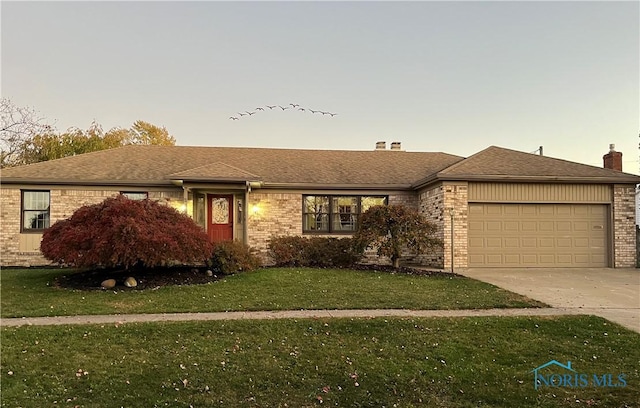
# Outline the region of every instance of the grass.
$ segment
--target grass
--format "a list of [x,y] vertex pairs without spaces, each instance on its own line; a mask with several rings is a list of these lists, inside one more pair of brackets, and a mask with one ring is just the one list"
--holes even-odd
[[70,271],[57,269],[4,269],[1,273],[1,317],[21,317],[106,314],[233,311],[248,310],[350,309],[400,308],[409,309],[449,309],[543,307],[544,304],[482,282],[454,275],[449,277],[394,274],[384,272],[297,268],[274,268],[239,274],[209,284],[185,286],[170,286],[152,290],[133,290],[129,289],[85,291],[56,288],[52,286],[56,277]]
[[[186,407],[309,407],[321,405],[351,407],[587,407],[640,407],[640,335],[598,317],[567,316],[551,318],[508,317],[480,318],[355,319],[183,322],[178,323],[68,326],[37,326],[2,329],[2,407],[78,406],[82,407],[157,406]],[[579,373],[624,374],[627,387],[605,388],[589,385],[583,388],[545,387],[535,390],[531,370],[552,359],[565,363],[568,359]]]

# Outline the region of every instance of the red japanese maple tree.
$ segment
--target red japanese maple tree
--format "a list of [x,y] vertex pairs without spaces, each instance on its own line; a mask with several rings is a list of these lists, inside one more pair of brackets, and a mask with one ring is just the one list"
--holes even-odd
[[121,195],[116,197],[107,199],[101,203],[82,207],[75,211],[71,217],[57,222],[44,232],[40,248],[44,256],[51,261],[76,267],[103,267],[112,268],[153,267],[165,265],[170,262],[187,263],[202,263],[211,256],[212,246],[204,230],[189,217],[172,208],[151,200],[131,200]]

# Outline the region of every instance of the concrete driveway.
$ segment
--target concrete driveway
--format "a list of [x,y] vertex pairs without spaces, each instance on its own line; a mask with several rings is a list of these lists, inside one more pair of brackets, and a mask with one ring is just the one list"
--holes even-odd
[[495,285],[546,303],[554,307],[575,308],[581,313],[597,315],[622,325],[640,333],[640,269],[589,268],[585,269],[525,268],[507,268],[503,269],[479,268],[470,268],[456,273]]

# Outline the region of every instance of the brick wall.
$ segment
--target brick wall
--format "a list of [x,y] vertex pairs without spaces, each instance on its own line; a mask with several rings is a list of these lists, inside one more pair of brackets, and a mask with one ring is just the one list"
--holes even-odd
[[[419,194],[419,211],[437,226],[437,230],[436,237],[444,241],[444,220],[443,216],[444,212],[444,189],[441,183],[440,185],[423,190]],[[433,253],[420,256],[420,263],[437,268],[444,268],[444,248],[438,248],[431,251]]]
[[618,268],[635,267],[636,263],[635,211],[635,185],[614,185],[613,192],[613,216],[614,224],[613,228],[614,242],[614,267]]
[[453,209],[453,261],[454,269],[468,267],[468,186],[466,182],[444,184],[444,206],[445,210],[444,223],[444,243],[445,269],[451,267],[451,216],[447,209]]
[[269,258],[267,249],[268,241],[272,236],[295,236],[302,235],[302,194],[298,193],[259,193],[253,192],[248,195],[248,203],[247,207],[249,211],[247,215],[248,245],[257,250],[265,263],[270,265],[271,261]]
[[446,269],[451,269],[451,214],[449,209],[453,209],[453,250],[454,269],[468,267],[468,239],[467,230],[468,208],[468,186],[466,182],[453,183],[446,182],[421,191],[419,195],[420,209],[421,213],[437,225],[437,237],[443,241],[443,247],[439,248],[432,253],[421,256],[421,263],[429,266]]
[[402,205],[406,207],[415,209],[419,209],[419,200],[418,195],[413,192],[402,192],[404,193],[399,193],[392,195],[388,196],[388,205]]
[[[0,192],[1,221],[0,248],[0,266],[39,266],[51,264],[41,254],[39,250],[39,243],[43,234],[20,234],[21,189],[17,188],[2,188]],[[57,221],[70,217],[76,209],[86,205],[98,204],[107,198],[119,194],[119,190],[56,189],[50,189],[50,225]],[[182,203],[183,197],[182,190],[169,190],[165,191],[149,191],[149,199],[160,200],[169,204],[173,202]]]

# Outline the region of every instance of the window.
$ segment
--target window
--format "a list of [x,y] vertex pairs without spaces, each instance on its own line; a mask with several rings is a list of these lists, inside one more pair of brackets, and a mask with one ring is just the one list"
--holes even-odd
[[22,223],[21,227],[23,232],[36,232],[41,231],[49,227],[50,223],[50,191],[22,191],[21,217]]
[[387,202],[387,197],[379,196],[313,196],[303,196],[303,232],[322,232],[327,233],[354,232],[357,228],[357,224],[360,214],[364,212],[372,206],[377,205],[385,205]]
[[123,192],[119,193],[121,194],[127,198],[133,200],[143,200],[148,198],[148,193],[146,192]]

